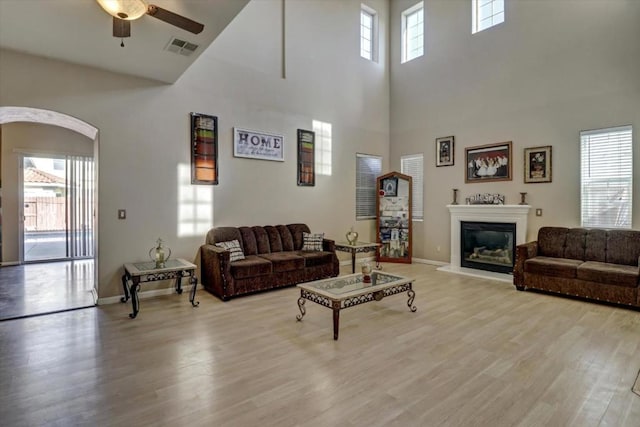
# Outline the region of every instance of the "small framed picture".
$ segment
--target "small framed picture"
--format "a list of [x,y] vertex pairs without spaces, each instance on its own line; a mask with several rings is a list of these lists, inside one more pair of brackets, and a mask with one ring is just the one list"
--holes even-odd
[[542,146],[540,147],[530,147],[524,149],[524,183],[543,183],[552,182],[552,146]]
[[512,141],[500,143],[465,148],[465,154],[467,166],[467,170],[465,176],[465,183],[512,180],[512,168],[511,170],[512,158],[511,152],[512,145]]
[[436,138],[436,167],[445,166],[454,166],[454,156],[455,152],[454,147],[454,136],[447,136],[449,137]]
[[390,177],[383,179],[381,185],[382,185],[382,189],[384,192],[384,196],[387,197],[396,197],[397,195],[398,178],[396,177]]

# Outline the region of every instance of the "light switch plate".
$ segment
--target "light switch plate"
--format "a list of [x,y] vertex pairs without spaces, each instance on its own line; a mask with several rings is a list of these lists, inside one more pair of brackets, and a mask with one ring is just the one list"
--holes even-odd
[[125,218],[126,220],[126,210],[124,209],[119,209],[118,212],[118,219],[124,220]]
[[538,217],[542,216],[542,209],[538,208],[537,208],[535,212],[536,216],[540,216]]

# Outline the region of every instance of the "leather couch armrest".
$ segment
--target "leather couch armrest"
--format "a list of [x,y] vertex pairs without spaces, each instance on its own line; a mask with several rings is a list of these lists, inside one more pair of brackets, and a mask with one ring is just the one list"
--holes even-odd
[[213,293],[224,301],[234,295],[234,285],[230,270],[230,251],[213,245],[201,245],[202,263],[202,273],[201,282],[205,288]]
[[537,240],[516,246],[516,257],[514,265],[513,274],[513,282],[518,290],[525,290],[524,277],[524,264],[526,260],[537,256],[538,248]]
[[327,238],[323,239],[323,250],[329,252],[335,252],[335,241],[330,239],[325,239]]

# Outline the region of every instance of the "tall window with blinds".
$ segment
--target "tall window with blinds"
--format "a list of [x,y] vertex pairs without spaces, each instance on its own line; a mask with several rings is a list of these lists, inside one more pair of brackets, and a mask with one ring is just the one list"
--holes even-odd
[[412,177],[412,220],[422,221],[424,217],[423,196],[423,154],[401,156],[401,172]]
[[382,157],[357,153],[356,156],[356,220],[372,219],[376,219],[376,205],[377,199],[376,178],[380,175],[382,170]]
[[632,183],[633,179],[632,158],[632,126],[622,126],[621,127],[584,131],[580,133],[581,143],[581,222],[583,227],[620,228],[632,228]]

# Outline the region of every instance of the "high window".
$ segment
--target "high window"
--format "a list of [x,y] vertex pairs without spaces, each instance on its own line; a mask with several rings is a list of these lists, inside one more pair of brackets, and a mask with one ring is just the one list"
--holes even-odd
[[424,208],[423,205],[423,154],[401,156],[401,172],[412,177],[412,219],[415,220],[422,221]]
[[381,175],[382,167],[382,157],[378,156],[356,153],[356,219],[359,220],[376,218],[376,203],[377,197],[376,178]]
[[312,124],[313,130],[315,133],[315,165],[317,174],[330,176],[332,173],[332,127],[331,123],[322,122],[322,121],[313,120]]
[[633,177],[632,162],[632,126],[623,126],[621,127],[584,131],[580,133],[581,141],[581,222],[583,227],[622,228],[631,228],[632,220],[632,181]]
[[401,62],[404,63],[423,55],[424,47],[424,12],[423,1],[402,12],[402,44],[401,48],[402,54]]
[[361,5],[360,24],[360,56],[368,60],[377,61],[377,14],[375,10],[363,4]]
[[473,34],[494,26],[503,22],[505,18],[504,5],[504,0],[472,0],[472,32]]

